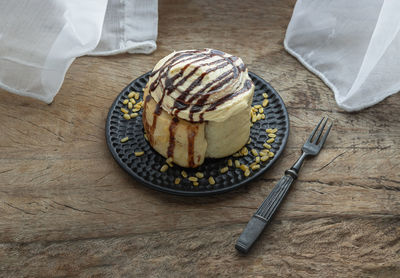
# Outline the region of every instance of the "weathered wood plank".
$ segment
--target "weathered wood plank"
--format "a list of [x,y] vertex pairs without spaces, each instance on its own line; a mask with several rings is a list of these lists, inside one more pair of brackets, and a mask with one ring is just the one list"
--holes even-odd
[[[158,50],[150,55],[119,55],[111,57],[83,57],[76,60],[68,72],[62,88],[51,105],[0,91],[0,276],[9,277],[97,277],[166,277],[234,277],[239,276],[272,277],[399,277],[400,268],[400,94],[392,96],[375,106],[357,113],[346,113],[337,107],[331,91],[318,79],[284,51],[282,43],[295,1],[220,1],[165,1],[160,1]],[[279,161],[259,180],[230,193],[204,198],[183,198],[156,192],[136,183],[114,162],[105,144],[104,126],[109,106],[125,85],[151,68],[159,60],[172,50],[211,47],[241,56],[250,69],[270,82],[283,98],[287,106],[291,122],[291,132],[286,149]],[[252,214],[284,172],[297,158],[300,148],[316,121],[325,114],[335,120],[335,125],[323,151],[317,158],[307,161],[301,173],[271,224],[248,256],[240,256],[233,248],[235,241]]]

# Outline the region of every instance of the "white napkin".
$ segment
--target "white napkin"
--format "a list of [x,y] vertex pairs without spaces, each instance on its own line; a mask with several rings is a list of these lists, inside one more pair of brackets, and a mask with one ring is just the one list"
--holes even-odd
[[318,76],[331,88],[335,95],[336,101],[340,107],[348,111],[356,111],[375,104],[390,95],[400,90],[400,1],[396,0],[366,0],[360,1],[338,0],[298,0],[295,7],[291,20],[287,29],[284,45],[287,51],[294,56],[306,67]]
[[0,87],[16,94],[33,97],[48,103],[52,102],[54,97],[60,88],[67,70],[76,57],[88,54],[93,55],[110,55],[124,52],[135,53],[150,53],[156,49],[158,14],[157,0],[22,0],[16,1],[0,1]]

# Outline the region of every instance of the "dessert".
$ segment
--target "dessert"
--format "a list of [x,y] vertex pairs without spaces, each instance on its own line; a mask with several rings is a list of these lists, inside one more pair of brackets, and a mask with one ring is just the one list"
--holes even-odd
[[217,158],[228,156],[240,150],[248,141],[250,132],[251,105],[254,92],[254,86],[248,74],[248,70],[241,59],[221,51],[209,49],[201,50],[188,50],[173,52],[159,61],[154,68],[144,91],[143,115],[142,119],[145,131],[150,144],[157,152],[181,166],[194,168],[202,164],[206,157]]

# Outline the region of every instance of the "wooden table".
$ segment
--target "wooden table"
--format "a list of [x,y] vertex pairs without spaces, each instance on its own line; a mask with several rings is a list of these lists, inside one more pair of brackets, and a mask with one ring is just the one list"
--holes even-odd
[[[216,277],[250,276],[255,277],[347,277],[400,277],[400,94],[392,96],[375,106],[357,113],[346,113],[337,107],[332,92],[315,76],[309,72],[283,49],[283,39],[295,1],[185,1],[161,0],[160,5],[158,48],[152,55],[120,55],[108,57],[83,57],[76,60],[68,71],[65,82],[52,105],[0,91],[0,276],[5,277]],[[190,49],[205,47],[216,48],[242,57],[249,68],[271,83],[284,99],[290,116],[291,131],[287,147],[278,162],[259,180],[230,193],[206,198],[177,197],[151,190],[137,183],[117,165],[106,146],[105,137],[105,119],[111,103],[126,84],[136,77],[151,69],[158,60],[173,50]],[[334,118],[335,124],[324,149],[317,158],[309,160],[272,222],[247,257],[237,254],[234,244],[250,217],[284,172],[297,158],[300,148],[315,122],[324,115]]]

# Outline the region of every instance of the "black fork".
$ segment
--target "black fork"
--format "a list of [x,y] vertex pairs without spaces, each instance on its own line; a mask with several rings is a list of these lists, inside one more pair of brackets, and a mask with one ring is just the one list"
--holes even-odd
[[[275,186],[271,192],[261,205],[248,223],[245,229],[240,236],[235,246],[237,250],[243,253],[247,253],[253,244],[262,232],[268,223],[285,196],[292,183],[297,177],[305,158],[309,156],[315,156],[319,153],[323,146],[332,127],[332,122],[321,139],[321,136],[329,118],[322,118],[315,128],[302,148],[302,153],[300,157],[290,169],[285,171],[285,176],[283,176]],[[324,120],[324,122],[319,130],[320,125]]]

